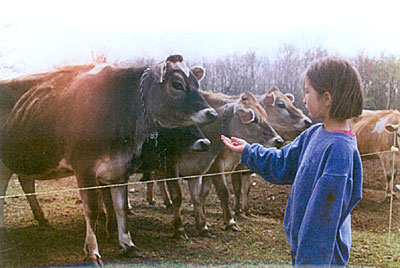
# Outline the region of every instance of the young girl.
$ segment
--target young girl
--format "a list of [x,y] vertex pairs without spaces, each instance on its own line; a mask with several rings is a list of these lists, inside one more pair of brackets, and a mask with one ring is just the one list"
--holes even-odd
[[351,243],[351,224],[350,213],[360,200],[362,191],[362,169],[361,160],[357,147],[356,138],[350,127],[348,119],[360,115],[363,107],[363,90],[359,72],[346,60],[334,57],[327,57],[312,63],[305,72],[304,91],[304,102],[312,119],[323,118],[323,123],[313,125],[299,136],[291,143],[280,149],[263,147],[259,144],[250,145],[244,140],[233,137],[228,138],[221,135],[221,139],[230,150],[242,153],[241,162],[246,164],[248,168],[262,176],[266,180],[275,184],[292,184],[284,219],[284,229],[291,248],[293,265],[334,265],[345,266],[349,260]]

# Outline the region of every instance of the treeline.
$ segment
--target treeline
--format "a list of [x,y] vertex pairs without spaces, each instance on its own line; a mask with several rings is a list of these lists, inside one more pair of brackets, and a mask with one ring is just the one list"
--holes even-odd
[[[295,103],[297,107],[305,108],[302,102],[303,96],[303,74],[306,68],[312,61],[329,55],[336,56],[342,56],[335,54],[331,54],[326,50],[320,47],[304,49],[300,49],[293,45],[282,45],[273,58],[260,55],[254,52],[248,52],[240,55],[236,54],[227,56],[213,60],[204,59],[198,62],[194,62],[187,58],[185,59],[192,65],[201,65],[206,68],[206,75],[201,83],[201,87],[206,90],[211,90],[215,92],[222,92],[228,94],[238,94],[246,90],[258,94],[265,92],[274,86],[279,87],[284,93],[292,93],[295,97]],[[369,56],[361,52],[353,58],[348,58],[360,72],[365,90],[365,109],[379,110],[382,109],[395,109],[400,110],[400,99],[399,95],[400,81],[400,58],[392,55]],[[138,59],[131,61],[116,62],[120,66],[125,66],[140,65],[154,63],[154,59]]]

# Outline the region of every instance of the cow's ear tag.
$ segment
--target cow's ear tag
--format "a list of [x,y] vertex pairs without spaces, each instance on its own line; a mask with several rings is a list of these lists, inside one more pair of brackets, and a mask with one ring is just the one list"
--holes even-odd
[[192,67],[191,71],[198,81],[200,81],[204,78],[205,74],[205,69],[203,67],[199,66],[194,66],[196,67]]

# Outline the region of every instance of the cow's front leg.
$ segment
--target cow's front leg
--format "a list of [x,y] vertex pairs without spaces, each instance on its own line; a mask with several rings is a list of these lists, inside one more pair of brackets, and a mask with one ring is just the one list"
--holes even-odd
[[241,200],[242,184],[243,174],[241,173],[234,173],[230,175],[231,177],[232,186],[234,194],[234,209],[236,217],[243,217],[243,214],[241,208]]
[[202,205],[201,197],[202,181],[202,177],[198,177],[200,178],[190,179],[188,180],[188,184],[192,202],[194,207],[195,218],[196,224],[197,229],[200,230],[201,234],[207,236],[214,237],[210,234],[204,213],[204,211]]
[[125,254],[131,257],[143,257],[143,256],[135,245],[132,241],[131,236],[128,230],[127,225],[127,201],[126,203],[127,197],[127,186],[117,187],[111,188],[111,192],[113,204],[117,222],[118,232],[119,245],[123,248]]
[[208,176],[202,176],[201,185],[201,190],[200,194],[201,206],[202,213],[204,216],[205,225],[210,225],[207,223],[206,216],[205,208],[206,200],[207,196],[209,195],[210,189],[212,182],[210,177]]
[[224,221],[226,225],[226,230],[241,231],[240,227],[237,224],[235,220],[232,215],[229,205],[230,205],[230,202],[228,188],[226,182],[225,176],[223,175],[219,175],[217,176],[212,176],[212,181],[215,187],[218,196],[220,200],[223,211],[224,219]]
[[173,221],[173,225],[175,234],[176,237],[185,240],[189,240],[189,239],[185,232],[181,214],[182,195],[179,183],[177,180],[170,180],[172,181],[167,181],[168,191],[169,191],[172,202],[172,208],[174,217]]

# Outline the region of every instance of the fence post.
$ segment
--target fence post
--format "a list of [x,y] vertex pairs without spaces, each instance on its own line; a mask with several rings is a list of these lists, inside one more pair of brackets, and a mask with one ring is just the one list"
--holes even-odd
[[394,143],[392,147],[391,146],[392,158],[392,171],[390,185],[390,193],[391,191],[390,200],[390,207],[389,222],[388,239],[390,245],[391,243],[391,237],[392,217],[393,201],[394,189],[393,191],[394,185],[395,168],[396,152],[400,151],[399,150],[396,146],[397,136],[397,128],[396,131],[393,132],[394,136]]

